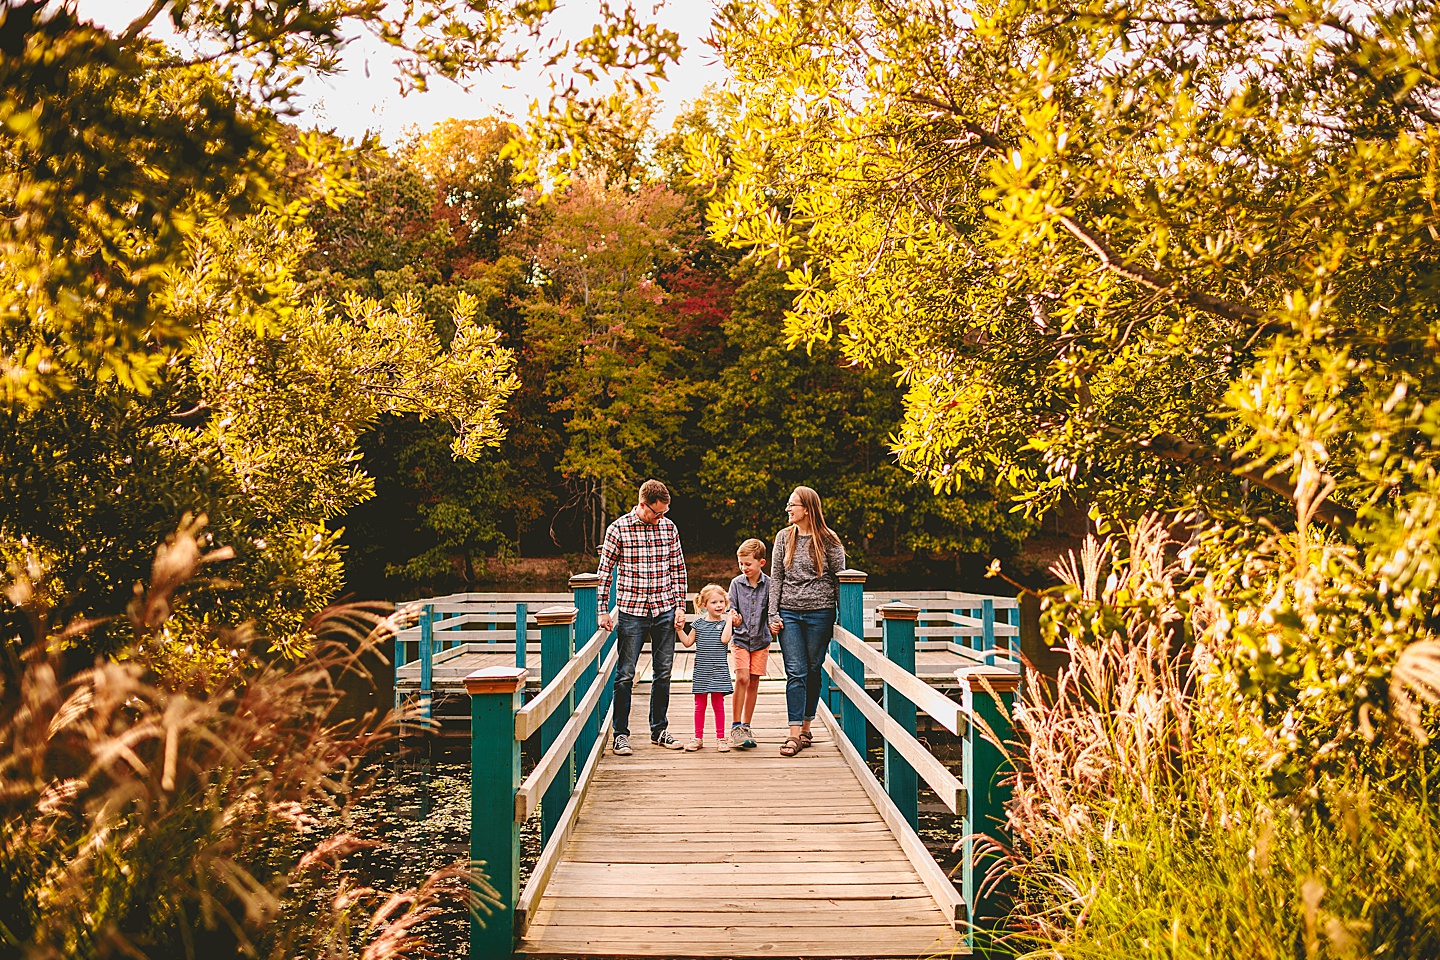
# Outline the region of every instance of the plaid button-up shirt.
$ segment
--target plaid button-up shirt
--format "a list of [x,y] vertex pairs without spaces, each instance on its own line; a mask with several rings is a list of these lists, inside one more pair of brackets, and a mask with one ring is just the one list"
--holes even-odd
[[687,572],[677,526],[665,516],[653,525],[643,522],[633,510],[609,524],[602,544],[598,569],[599,582],[597,594],[599,616],[607,614],[612,572],[616,578],[616,597],[618,610],[636,616],[652,616],[684,609],[687,581]]

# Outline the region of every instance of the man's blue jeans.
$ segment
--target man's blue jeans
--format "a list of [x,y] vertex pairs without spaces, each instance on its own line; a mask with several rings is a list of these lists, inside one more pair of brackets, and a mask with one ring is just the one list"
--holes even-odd
[[616,626],[618,654],[614,684],[613,705],[613,730],[616,735],[628,735],[633,683],[641,649],[648,636],[651,645],[653,672],[649,714],[650,731],[652,739],[668,728],[668,705],[676,635],[674,610],[645,618],[619,612]]
[[837,611],[833,608],[827,610],[805,611],[779,610],[782,623],[780,643],[786,674],[786,704],[789,725],[796,726],[815,717],[818,705],[824,659],[833,634]]

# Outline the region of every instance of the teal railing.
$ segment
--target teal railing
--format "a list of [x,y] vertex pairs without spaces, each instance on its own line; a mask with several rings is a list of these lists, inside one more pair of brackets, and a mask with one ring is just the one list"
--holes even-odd
[[[1013,645],[997,646],[994,607],[1009,598],[917,595],[931,610],[906,602],[874,603],[876,595],[864,594],[865,573],[843,570],[837,624],[825,671],[839,714],[822,701],[820,712],[845,757],[937,901],[972,940],[1003,908],[983,880],[994,855],[987,840],[1001,841],[1008,769],[1004,751],[992,741],[1009,735],[1008,716],[1021,679]],[[618,657],[614,631],[597,628],[596,575],[584,574],[571,578],[572,602],[546,606],[534,614],[540,635],[543,688],[526,704],[521,699],[528,673],[523,666],[494,666],[467,675],[472,721],[471,857],[484,868],[502,903],[496,912],[471,922],[471,958],[509,958],[554,869],[609,734],[612,679]],[[964,823],[959,885],[942,871],[918,835],[918,790],[923,781]],[[959,649],[972,651],[956,674],[959,702],[915,676],[916,650],[943,643],[949,650],[968,633],[979,643],[961,643]],[[920,710],[963,739],[961,773],[957,776],[915,737]],[[543,851],[523,890],[519,884],[520,826],[539,811]],[[883,777],[877,780],[864,759],[871,727],[884,743]],[[521,779],[521,744],[538,732],[542,755],[528,776]],[[979,618],[939,607],[944,603],[967,603],[974,599]],[[879,631],[879,649],[864,639],[869,613]],[[884,684],[879,705],[864,688],[868,677]],[[961,636],[947,634],[944,618],[953,617]]]
[[[488,916],[471,918],[471,958],[511,957],[515,937],[544,890],[609,733],[609,708],[613,695],[612,678],[618,658],[614,631],[597,627],[597,576],[585,573],[570,579],[574,603],[551,605],[536,612],[541,648],[542,689],[527,703],[521,702],[528,671],[522,666],[495,666],[476,671],[465,677],[472,717],[471,860],[482,864],[490,882],[500,894],[501,906]],[[539,811],[543,852],[523,890],[519,886],[520,827]],[[541,755],[528,776],[521,778],[521,744],[538,732]]]
[[[832,710],[822,708],[822,718],[832,726],[842,751],[937,900],[974,946],[986,927],[1000,919],[1005,905],[984,878],[1003,839],[1004,805],[1010,794],[1008,761],[1000,742],[1011,734],[1009,718],[1021,677],[1018,660],[995,648],[993,599],[982,602],[982,643],[969,663],[955,671],[961,699],[958,703],[915,675],[919,606],[894,601],[875,608],[881,627],[881,650],[864,641],[864,572],[841,571],[838,618],[825,670],[832,691],[841,702],[838,720]],[[922,780],[949,810],[963,818],[960,889],[937,866],[918,835],[918,786]],[[962,740],[962,771],[958,777],[916,738],[919,709]],[[871,727],[883,739],[883,781],[876,779],[864,757]],[[868,675],[883,682],[881,704],[876,704],[864,687]]]

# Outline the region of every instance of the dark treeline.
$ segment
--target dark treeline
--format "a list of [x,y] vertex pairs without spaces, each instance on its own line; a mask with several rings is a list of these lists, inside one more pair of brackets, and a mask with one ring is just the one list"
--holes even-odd
[[393,151],[373,146],[364,151],[364,195],[310,217],[317,241],[305,264],[308,288],[337,300],[351,293],[393,303],[416,301],[446,339],[456,298],[470,294],[516,355],[520,386],[505,408],[506,440],[474,462],[451,456],[452,431],[445,423],[412,415],[384,417],[361,442],[363,468],[375,481],[375,496],[345,514],[346,587],[358,595],[396,597],[471,588],[487,579],[492,559],[592,552],[607,522],[630,507],[638,481],[656,475],[669,484],[688,550],[726,552],[748,535],[770,539],[782,523],[784,498],[797,483],[816,487],[857,564],[884,555],[956,571],[966,554],[1011,555],[1029,527],[993,489],[976,487],[938,496],[895,465],[888,441],[901,422],[904,388],[890,370],[849,367],[835,345],[787,349],[783,320],[792,296],[774,264],[718,246],[704,235],[704,196],[686,186],[679,131],[707,123],[702,103],[664,139],[639,126],[547,198],[521,184],[504,150],[513,130],[500,121],[445,121]]

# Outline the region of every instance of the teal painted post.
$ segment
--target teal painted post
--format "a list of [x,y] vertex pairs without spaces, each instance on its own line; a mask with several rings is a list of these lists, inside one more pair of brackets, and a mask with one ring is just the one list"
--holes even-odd
[[[548,685],[570,660],[573,649],[572,638],[577,612],[574,606],[551,606],[540,611],[537,615],[541,633],[542,685]],[[546,791],[541,806],[542,828],[542,844],[548,842],[572,793],[575,781],[574,754],[572,750],[551,785]],[[573,689],[541,727],[541,746],[542,756],[558,738],[562,729],[574,711],[575,694]]]
[[431,718],[433,669],[433,629],[434,611],[433,604],[425,604],[422,608],[420,622],[419,656],[420,662],[420,711],[423,718],[427,719]]
[[[577,611],[575,630],[575,646],[577,650],[590,641],[598,628],[597,598],[599,578],[595,573],[581,573],[571,577],[569,582]],[[577,741],[575,757],[578,765],[582,765],[589,756],[598,736],[600,712],[598,706],[586,721]],[[575,692],[577,700],[588,694],[595,681],[602,658],[598,656],[581,673]]]
[[[612,673],[603,690],[596,708],[596,716],[602,719],[609,714],[613,700],[614,686],[614,674]],[[602,662],[607,658],[617,641],[617,634],[612,623],[612,628],[604,644],[599,658]],[[612,575],[608,598],[607,612],[616,609],[616,578]]]
[[403,697],[398,685],[398,670],[407,663],[405,641],[401,630],[397,629],[394,636],[393,649],[392,687],[394,695],[394,707],[397,713],[401,709],[403,702]]
[[[863,594],[867,575],[862,571],[848,569],[839,571],[839,625],[863,641],[864,633]],[[841,720],[842,728],[860,756],[865,757],[867,734],[865,718],[858,707],[846,697],[841,701]],[[838,662],[844,673],[864,690],[865,681],[862,663],[853,655],[841,649]]]
[[515,666],[525,669],[527,653],[526,648],[528,625],[528,603],[521,602],[516,604],[515,611]]
[[[913,675],[915,671],[916,624],[919,613],[918,608],[898,602],[884,605],[879,608],[883,621],[883,653],[889,661]],[[884,750],[884,769],[886,790],[893,803],[912,828],[918,830],[918,773],[887,740]],[[915,705],[886,683],[883,693],[885,712],[905,731],[914,736],[917,731],[917,713]]]
[[[982,836],[1000,844],[1006,843],[1004,806],[1013,791],[1008,781],[1013,769],[1004,750],[984,737],[976,723],[967,723],[963,744],[963,781],[966,792],[966,812],[963,825],[962,858],[963,896],[970,910],[970,929],[967,937],[972,947],[976,946],[977,933],[982,944],[988,942],[987,932],[996,928],[1003,922],[1007,911],[1004,892],[985,885],[986,874],[998,857],[994,852],[976,853],[977,840]],[[1012,737],[1011,725],[1005,718],[1012,712],[1019,679],[1015,673],[970,668],[957,671],[965,714],[983,721],[1002,742]],[[980,681],[981,676],[1004,706],[1005,711]]]
[[986,665],[994,665],[996,661],[995,648],[995,611],[993,599],[987,597],[982,602],[982,649]]
[[519,895],[520,825],[515,822],[515,797],[521,782],[521,745],[515,740],[515,717],[527,672],[522,668],[494,666],[468,674],[464,682],[471,697],[472,742],[470,857],[498,892],[502,905],[487,916],[472,915],[470,925],[470,960],[509,960],[514,951],[514,910]]

